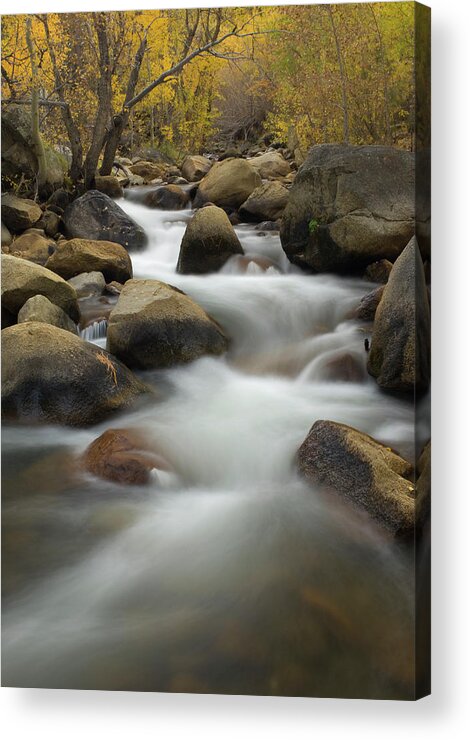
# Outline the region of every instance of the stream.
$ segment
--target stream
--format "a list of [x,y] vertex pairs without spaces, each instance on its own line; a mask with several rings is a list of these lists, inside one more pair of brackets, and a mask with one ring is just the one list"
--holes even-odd
[[[413,404],[383,394],[367,374],[364,339],[369,328],[349,317],[363,295],[375,287],[357,278],[304,274],[285,259],[277,232],[261,232],[249,224],[235,227],[248,259],[233,257],[219,273],[202,276],[178,275],[175,270],[180,244],[191,211],[168,212],[151,210],[137,202],[132,190],[120,204],[146,231],[150,241],[144,252],[131,254],[135,278],[157,278],[183,289],[220,323],[232,342],[226,357],[206,357],[185,366],[140,374],[159,391],[156,399],[90,429],[6,425],[3,434],[3,685],[32,687],[378,698],[411,698],[414,678],[413,552],[390,539],[368,519],[343,502],[306,486],[293,469],[294,454],[316,419],[329,419],[355,426],[412,460],[415,441]],[[138,426],[169,462],[173,472],[158,473],[149,487],[125,487],[77,473],[72,462],[104,429]],[[355,379],[339,381],[334,372],[352,362]],[[85,338],[105,345],[103,325],[94,334],[91,328]]]

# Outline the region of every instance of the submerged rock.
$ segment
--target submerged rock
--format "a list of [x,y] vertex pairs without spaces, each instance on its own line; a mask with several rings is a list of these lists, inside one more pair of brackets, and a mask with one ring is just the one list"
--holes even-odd
[[92,442],[86,450],[81,459],[81,463],[87,471],[98,477],[122,484],[146,485],[151,481],[151,471],[155,469],[166,469],[167,465],[148,445],[141,434],[134,430],[124,429],[109,429]]
[[144,201],[146,206],[153,208],[157,208],[165,210],[180,210],[188,207],[190,200],[188,193],[186,192],[180,187],[177,185],[171,184],[159,188],[146,194]]
[[384,146],[352,146],[331,144],[315,146],[311,149],[290,190],[289,201],[282,219],[281,234],[282,245],[289,259],[300,266],[312,268],[318,272],[331,271],[345,272],[358,269],[381,259],[395,260],[414,233],[415,206],[414,157],[413,153]]
[[210,205],[198,210],[187,226],[181,244],[177,266],[177,272],[185,274],[201,274],[218,271],[230,257],[236,254],[243,254],[243,249],[226,213],[216,206]]
[[107,349],[130,367],[144,369],[162,368],[192,361],[206,354],[220,355],[228,348],[228,341],[219,325],[194,301],[178,289],[157,280],[131,280],[126,283],[109,318],[107,341]]
[[103,240],[120,244],[129,251],[143,249],[147,242],[147,238],[142,227],[130,218],[117,203],[108,196],[96,190],[91,190],[72,202],[65,210],[63,217],[67,236],[71,238],[77,238],[89,240]]
[[12,316],[16,317],[20,309],[28,299],[36,295],[44,295],[53,303],[61,308],[74,320],[79,320],[79,311],[76,292],[65,280],[48,269],[29,261],[10,255],[1,255],[2,276],[1,295],[2,309],[6,309]]
[[331,421],[322,420],[315,422],[297,453],[297,466],[302,475],[310,482],[322,488],[346,498],[356,506],[366,511],[370,516],[394,535],[407,535],[413,531],[415,519],[415,491],[410,479],[413,473],[413,467],[397,454],[367,435],[349,426]]
[[197,191],[194,202],[195,207],[199,207],[207,202],[211,202],[218,206],[225,207],[238,208],[261,183],[261,178],[255,169],[245,159],[227,159],[215,163],[201,182]]
[[77,335],[77,326],[63,310],[58,306],[54,304],[44,295],[35,295],[27,300],[20,310],[17,317],[18,324],[26,322],[40,322],[55,326]]
[[131,405],[139,396],[148,391],[147,387],[123,365],[105,351],[65,330],[40,322],[27,322],[2,330],[2,414],[5,419],[32,424],[36,422],[84,426],[98,423],[112,414]]
[[42,210],[34,201],[17,197],[9,192],[1,197],[1,213],[2,221],[11,232],[16,233],[21,232],[33,226],[42,217]]
[[394,265],[376,312],[368,364],[368,372],[376,378],[378,385],[384,390],[411,394],[424,391],[428,388],[430,379],[430,310],[422,260],[415,236],[413,237]]
[[69,279],[86,272],[102,272],[107,283],[113,281],[124,282],[132,277],[132,264],[128,253],[124,247],[117,243],[100,240],[92,240],[75,238],[68,241],[64,240],[58,243],[56,250],[46,263],[46,267],[60,275],[65,279]]

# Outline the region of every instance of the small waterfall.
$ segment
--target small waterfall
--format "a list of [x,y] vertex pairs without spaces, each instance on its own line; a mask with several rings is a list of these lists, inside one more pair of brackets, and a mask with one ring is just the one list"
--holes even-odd
[[105,319],[102,319],[95,321],[80,331],[80,337],[87,341],[101,345],[106,338],[107,334],[108,321]]

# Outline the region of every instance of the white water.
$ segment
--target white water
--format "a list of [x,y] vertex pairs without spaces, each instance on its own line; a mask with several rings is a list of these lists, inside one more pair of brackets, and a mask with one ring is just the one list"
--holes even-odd
[[[410,661],[412,572],[406,554],[389,542],[367,521],[336,501],[327,501],[298,481],[293,466],[294,453],[316,419],[327,418],[355,426],[411,457],[414,443],[413,405],[383,395],[365,372],[360,382],[335,382],[328,379],[328,363],[347,354],[365,369],[364,328],[347,317],[371,285],[355,279],[305,275],[288,264],[276,234],[259,235],[252,227],[236,228],[247,256],[270,258],[268,271],[233,259],[215,276],[181,276],[174,273],[179,247],[190,212],[163,213],[124,199],[120,204],[147,232],[150,244],[144,252],[132,255],[135,277],[153,277],[176,285],[197,300],[222,325],[232,341],[228,356],[145,375],[161,391],[159,400],[91,430],[6,428],[3,441],[7,464],[5,513],[8,526],[25,540],[19,564],[15,549],[10,557],[19,571],[8,590],[3,622],[4,679],[14,685],[335,695],[401,695],[409,690],[411,678],[404,667]],[[174,470],[146,489],[126,489],[88,477],[69,483],[53,455],[78,453],[107,427],[135,426],[145,431]],[[89,327],[87,339],[103,343],[102,325]],[[38,475],[44,482],[35,494]]]

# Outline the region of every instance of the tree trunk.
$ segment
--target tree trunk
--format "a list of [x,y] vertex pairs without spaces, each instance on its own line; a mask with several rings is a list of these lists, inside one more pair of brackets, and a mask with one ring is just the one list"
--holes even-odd
[[79,129],[74,120],[69,106],[61,92],[64,87],[62,76],[57,61],[54,45],[51,38],[48,24],[47,15],[39,16],[44,28],[54,76],[55,85],[59,99],[62,104],[61,109],[61,114],[68,136],[72,157],[70,172],[71,179],[76,185],[83,177],[83,151]]
[[104,145],[111,116],[112,100],[112,90],[111,81],[112,75],[109,51],[109,41],[106,26],[106,15],[103,11],[94,16],[94,23],[97,34],[100,64],[100,75],[97,86],[98,104],[93,130],[92,140],[85,159],[84,173],[85,189],[93,187],[99,157]]
[[37,173],[37,189],[40,194],[44,191],[47,181],[47,166],[44,145],[40,134],[39,123],[39,95],[37,73],[37,67],[34,46],[32,36],[32,31],[31,16],[26,16],[26,40],[30,59],[31,71],[31,123],[33,144],[38,166]]
[[[121,138],[123,132],[129,120],[130,110],[124,107],[121,113],[113,118],[112,126],[107,136],[105,146],[102,165],[100,171],[100,175],[110,175]],[[147,34],[145,34],[141,41],[135,56],[127,87],[124,106],[127,102],[133,98],[138,80],[140,70],[147,46]]]

